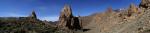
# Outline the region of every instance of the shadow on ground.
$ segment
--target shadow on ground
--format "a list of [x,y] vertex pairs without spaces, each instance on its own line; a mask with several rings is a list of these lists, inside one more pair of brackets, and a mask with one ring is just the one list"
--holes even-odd
[[92,29],[83,29],[83,33],[84,32],[91,30]]

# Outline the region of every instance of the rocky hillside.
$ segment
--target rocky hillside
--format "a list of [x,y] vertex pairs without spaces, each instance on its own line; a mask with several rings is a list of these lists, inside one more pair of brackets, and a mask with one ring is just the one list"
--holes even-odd
[[83,29],[90,29],[88,31],[80,32],[77,33],[150,33],[150,25],[149,27],[150,23],[150,12],[149,5],[148,5],[149,3],[150,5],[149,0],[142,0],[141,5],[140,3],[139,7],[137,6],[132,3],[131,3],[130,7],[127,8],[129,9],[120,10],[120,12],[113,12],[116,10],[107,9],[109,10],[103,13],[100,13],[94,14],[92,18],[87,25],[84,26]]
[[[147,33],[145,32],[150,33],[149,29],[150,31],[149,23],[150,25],[149,21],[150,23],[149,19],[150,21],[149,17],[150,19],[150,10],[145,10],[145,13],[144,11],[142,15],[137,14],[136,16],[136,14],[132,16],[123,18],[124,17],[120,17],[119,14],[113,13],[109,15],[99,15],[99,13],[96,17],[95,15],[95,19],[94,17],[91,23],[90,21],[89,24],[84,28],[89,29],[91,30],[84,32],[81,33]],[[120,14],[122,14],[121,12]]]
[[11,20],[0,20],[0,33],[53,33],[55,30],[55,28],[50,25],[48,25],[40,21],[33,22],[29,21],[21,20],[16,20],[18,21],[14,20],[10,21]]
[[[63,11],[60,16],[59,23],[57,24],[61,24],[57,26],[60,27],[64,27],[62,28],[58,28],[59,30],[59,32],[70,33],[150,33],[150,28],[149,24],[150,26],[150,20],[149,22],[150,18],[150,11],[149,6],[150,8],[149,3],[150,5],[149,1],[150,2],[149,0],[142,0],[140,4],[141,5],[134,5],[132,2],[130,5],[127,9],[119,10],[114,10],[110,7],[105,11],[107,12],[100,13],[96,13],[89,16],[81,16],[77,17],[79,19],[75,19],[74,20],[75,16],[72,15],[72,12],[71,7],[64,7]],[[79,26],[81,26],[80,28],[82,29],[75,29],[79,27]],[[78,21],[75,21],[76,20]],[[75,24],[77,25],[74,25]],[[71,28],[73,29],[70,29]],[[63,31],[60,31],[61,30]]]

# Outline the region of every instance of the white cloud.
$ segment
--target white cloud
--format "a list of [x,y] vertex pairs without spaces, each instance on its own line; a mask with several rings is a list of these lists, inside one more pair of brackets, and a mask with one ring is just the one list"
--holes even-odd
[[58,16],[49,16],[45,17],[41,17],[38,19],[42,20],[53,21],[57,21],[58,20]]

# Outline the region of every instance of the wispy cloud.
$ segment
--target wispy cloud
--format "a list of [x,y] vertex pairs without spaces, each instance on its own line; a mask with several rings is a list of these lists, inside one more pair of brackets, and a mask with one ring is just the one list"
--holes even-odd
[[57,21],[58,20],[58,16],[48,16],[44,17],[39,17],[40,20],[44,20],[51,21]]

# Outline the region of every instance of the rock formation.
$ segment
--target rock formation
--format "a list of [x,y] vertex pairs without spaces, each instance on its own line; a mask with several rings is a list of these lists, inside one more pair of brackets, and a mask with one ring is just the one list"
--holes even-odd
[[128,16],[130,16],[134,13],[138,13],[138,8],[132,3],[131,3],[129,8],[128,9]]
[[108,7],[106,12],[110,13],[114,11],[113,10],[111,6],[109,7]]
[[34,19],[38,18],[37,17],[35,11],[33,10],[31,15],[29,16],[32,17]]
[[71,18],[73,17],[72,14],[71,10],[72,11],[70,8],[70,7],[71,6],[65,5],[60,15],[59,20],[58,27],[62,27],[66,29],[67,26],[69,28],[71,24]]
[[141,2],[139,6],[141,8],[150,8],[150,0],[141,0]]
[[137,7],[132,3],[131,3],[128,11],[130,11],[134,13],[138,12]]
[[58,25],[57,24],[58,28],[69,29],[80,29],[81,28],[80,25],[78,17],[74,17],[72,14],[72,11],[69,5],[65,5],[60,15]]
[[29,17],[30,21],[34,21],[33,22],[37,21],[37,17],[35,11],[33,10],[31,15]]

